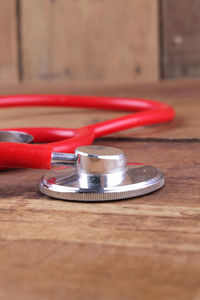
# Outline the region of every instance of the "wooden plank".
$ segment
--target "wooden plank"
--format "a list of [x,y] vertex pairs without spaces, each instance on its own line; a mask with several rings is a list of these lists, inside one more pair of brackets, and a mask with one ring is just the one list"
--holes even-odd
[[[124,300],[135,299],[182,299],[200,299],[200,244],[199,225],[200,213],[199,190],[199,126],[198,119],[200,87],[198,82],[168,82],[160,84],[130,85],[82,86],[77,90],[77,85],[26,85],[1,88],[0,93],[70,93],[79,93],[103,95],[148,97],[167,101],[177,107],[177,120],[173,130],[168,129],[154,132],[151,127],[151,134],[142,135],[143,139],[137,143],[128,132],[124,139],[109,138],[100,140],[95,143],[122,148],[130,162],[141,162],[159,167],[166,174],[166,185],[155,193],[134,199],[103,203],[81,203],[53,200],[41,194],[38,190],[38,180],[46,171],[20,169],[1,172],[0,203],[0,298],[9,300],[42,299],[74,299],[78,300],[95,299]],[[96,111],[88,112],[58,109],[37,108],[31,109],[21,109],[0,110],[0,127],[27,125],[72,126],[75,119],[77,125],[86,122],[91,122],[115,115],[113,111],[106,115]],[[147,135],[156,139],[147,140]]]
[[17,41],[16,8],[16,0],[0,0],[0,35],[1,39],[0,46],[0,83],[15,83],[18,79],[18,56]]
[[157,80],[159,76],[158,19],[158,0],[138,0],[134,1],[130,0],[107,1],[79,0],[75,1],[71,0],[66,1],[62,0],[53,1],[45,0],[21,0],[22,16],[22,43],[23,65],[24,80],[64,80],[68,81],[79,80],[128,80]]
[[200,8],[200,4],[199,0],[182,0],[180,5],[180,0],[162,0],[162,12],[163,20],[162,18],[163,30],[162,34],[163,38],[163,72],[164,78],[172,78],[195,77],[200,77],[200,67],[199,63],[200,57],[200,33],[199,29],[200,27],[199,12]]
[[198,299],[199,295],[200,273],[200,248],[199,223],[200,214],[199,193],[199,143],[152,143],[146,142],[140,143],[104,142],[104,144],[124,148],[130,161],[141,161],[155,165],[163,169],[167,178],[165,187],[153,194],[135,199],[106,203],[91,204],[85,203],[76,203],[51,200],[37,191],[38,180],[44,171],[32,170],[17,170],[7,171],[1,174],[0,213],[0,235],[1,241],[0,256],[1,260],[0,271],[0,294],[3,299],[64,299],[121,299]]
[[[174,121],[166,124],[144,127],[118,133],[111,135],[112,137],[127,138],[135,140],[140,139],[153,139],[151,138],[162,139],[181,140],[185,139],[196,140],[200,139],[199,99],[200,97],[200,81],[188,82],[184,81],[174,82],[170,81],[161,83],[132,85],[134,84],[119,85],[113,84],[99,85],[99,83],[86,85],[68,84],[50,84],[34,85],[26,84],[18,86],[1,87],[0,94],[25,93],[48,93],[75,94],[102,95],[106,96],[129,97],[149,98],[168,103],[174,107],[176,111],[176,116]],[[16,108],[7,110],[0,110],[1,126],[5,128],[29,126],[47,126],[70,127],[74,128],[124,115],[124,112],[104,111],[90,110],[59,108]]]
[[85,244],[68,242],[32,240],[28,242],[22,241],[4,241],[0,250],[0,256],[2,257],[1,270],[1,277],[2,287],[0,293],[3,299],[31,299],[66,299],[66,298],[79,300],[96,299],[126,299],[124,300],[133,299],[178,299],[185,300],[199,298],[199,255],[195,252],[188,256],[187,253],[167,253],[163,251],[148,250],[132,248],[115,247],[91,244],[89,249]]

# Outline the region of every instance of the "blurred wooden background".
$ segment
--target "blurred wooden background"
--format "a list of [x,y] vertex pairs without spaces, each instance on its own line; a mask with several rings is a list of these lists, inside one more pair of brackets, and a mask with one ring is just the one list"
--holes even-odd
[[199,16],[200,6],[200,0],[104,0],[98,1],[90,0],[0,0],[0,84],[40,81],[56,81],[77,82],[82,81],[115,82],[156,81],[167,78],[200,77],[200,20]]

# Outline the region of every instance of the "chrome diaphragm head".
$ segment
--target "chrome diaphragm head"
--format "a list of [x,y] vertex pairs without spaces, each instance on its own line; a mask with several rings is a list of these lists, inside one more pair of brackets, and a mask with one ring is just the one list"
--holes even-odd
[[44,176],[40,182],[40,191],[48,196],[64,200],[93,202],[123,199],[140,196],[154,191],[160,188],[164,185],[164,174],[158,169],[151,166],[132,164],[126,164],[126,158],[124,152],[119,149],[111,147],[99,146],[91,145],[93,146],[86,146],[78,147],[75,152],[74,159],[71,158],[70,163],[74,162],[74,167],[64,167]]

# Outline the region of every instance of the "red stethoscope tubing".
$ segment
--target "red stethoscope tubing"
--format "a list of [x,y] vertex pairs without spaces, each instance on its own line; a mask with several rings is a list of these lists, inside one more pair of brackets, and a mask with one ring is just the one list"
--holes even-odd
[[35,127],[31,128],[10,128],[1,130],[11,130],[22,131],[32,135],[35,143],[48,143],[46,144],[34,144],[6,143],[0,143],[0,167],[17,167],[36,168],[49,169],[51,166],[51,158],[52,152],[73,152],[78,146],[91,144],[96,138],[123,130],[135,127],[160,123],[169,121],[173,119],[175,114],[174,109],[169,105],[155,101],[140,99],[114,98],[86,96],[62,95],[18,95],[14,96],[0,96],[0,108],[16,107],[23,106],[43,106],[66,107],[93,108],[115,110],[133,111],[134,113],[121,117],[76,129],[52,128]]

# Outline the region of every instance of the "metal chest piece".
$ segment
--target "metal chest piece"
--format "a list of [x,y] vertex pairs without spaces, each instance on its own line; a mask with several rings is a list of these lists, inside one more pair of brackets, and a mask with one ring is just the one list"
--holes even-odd
[[126,158],[122,150],[112,147],[96,146],[86,146],[78,147],[75,152],[75,167],[64,168],[44,176],[41,180],[40,185],[40,191],[48,196],[65,200],[83,201],[90,202],[116,200],[140,196],[154,191],[160,188],[164,185],[164,175],[160,170],[154,167],[134,164],[126,164]]

